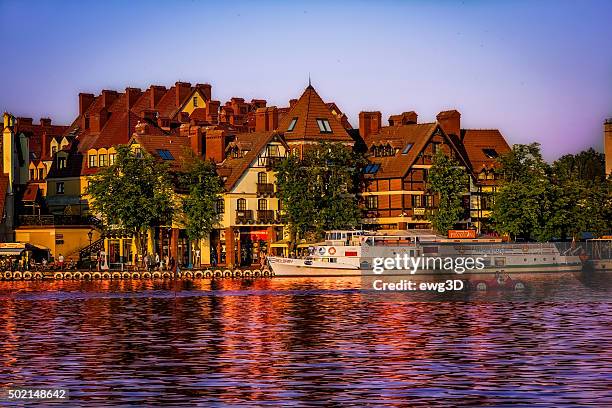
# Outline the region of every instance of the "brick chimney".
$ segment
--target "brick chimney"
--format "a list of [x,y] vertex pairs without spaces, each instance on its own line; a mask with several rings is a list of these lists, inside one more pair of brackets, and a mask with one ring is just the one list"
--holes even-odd
[[93,102],[95,98],[94,94],[88,93],[79,93],[79,115],[83,115],[88,108]]
[[268,129],[268,109],[266,108],[260,108],[256,110],[255,115],[255,130],[256,132],[260,132],[267,131]]
[[51,126],[52,120],[49,118],[40,118],[40,126],[44,127],[48,127]]
[[205,158],[210,160],[216,163],[219,163],[223,161],[225,157],[225,152],[226,144],[225,142],[226,134],[225,130],[219,129],[212,129],[206,131],[205,138]]
[[291,108],[296,104],[298,100],[296,99],[290,99],[289,102],[289,108]]
[[[45,131],[44,130],[41,136],[41,157],[39,158],[43,159],[47,157],[48,151],[48,139],[47,132]],[[42,123],[42,118],[41,121]]]
[[256,109],[266,107],[267,101],[262,99],[252,99],[250,103],[253,109]]
[[108,112],[104,107],[97,112],[91,114],[89,118],[89,127],[92,132],[100,132],[108,118]]
[[209,123],[213,123],[214,124],[218,123],[218,117],[219,113],[220,101],[212,101],[212,100],[207,103],[206,108],[206,119]]
[[17,126],[21,126],[32,125],[33,123],[33,119],[31,118],[22,117],[18,117],[17,116],[16,121]]
[[129,110],[133,108],[136,102],[140,97],[142,94],[142,90],[139,88],[133,88],[129,87],[125,89],[125,90],[127,105],[127,109]]
[[456,110],[451,110],[440,112],[436,117],[438,122],[442,128],[444,132],[448,135],[454,135],[460,137],[461,132],[460,120],[461,114]]
[[187,112],[180,112],[178,118],[179,122],[184,123],[188,123],[190,122],[189,113]]
[[157,105],[160,100],[167,91],[165,87],[164,86],[156,85],[151,85],[149,89],[150,103],[149,108],[154,109]]
[[612,174],[612,118],[608,118],[604,124],[604,143],[605,163],[606,175]]
[[203,151],[203,139],[202,128],[199,126],[191,126],[189,129],[189,135],[190,145],[192,150],[197,157],[202,157]]
[[412,124],[416,124],[418,116],[416,112],[412,111],[408,112],[404,112],[400,115],[393,115],[389,117],[389,126],[398,126]]
[[143,110],[142,110],[140,115],[142,119],[151,121],[156,122],[157,120],[157,111],[153,109],[145,109]]
[[265,129],[269,131],[276,130],[278,127],[279,115],[278,110],[276,106],[272,106],[267,108],[268,112],[267,123],[267,129]]
[[117,98],[118,96],[118,92],[113,90],[103,90],[102,93],[102,104],[104,108],[108,109]]
[[191,84],[187,82],[176,82],[175,85],[175,107],[179,107],[184,100],[188,97],[191,92]]
[[205,100],[206,101],[210,101],[212,93],[211,92],[211,88],[212,88],[210,84],[204,83],[206,84],[196,84],[196,88],[202,93]]
[[362,138],[365,138],[371,135],[379,133],[382,123],[382,116],[380,111],[368,112],[363,111],[359,113],[359,131]]

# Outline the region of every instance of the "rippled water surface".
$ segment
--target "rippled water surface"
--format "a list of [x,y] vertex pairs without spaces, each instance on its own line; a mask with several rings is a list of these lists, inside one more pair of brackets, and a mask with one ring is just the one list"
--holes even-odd
[[98,406],[106,404],[178,405],[245,404],[269,405],[327,403],[333,405],[357,404],[384,405],[485,405],[542,403],[551,406],[594,403],[599,406],[612,405],[612,290],[609,277],[594,279],[571,278],[534,283],[530,291],[521,293],[477,293],[456,301],[412,301],[406,298],[367,295],[359,289],[360,279],[273,279],[248,282],[234,280],[185,282],[0,282],[0,389],[19,386],[68,388],[73,404]]

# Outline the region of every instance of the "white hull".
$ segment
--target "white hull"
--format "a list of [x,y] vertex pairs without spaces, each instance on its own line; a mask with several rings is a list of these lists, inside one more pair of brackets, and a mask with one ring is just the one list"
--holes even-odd
[[[351,265],[327,263],[329,262],[308,261],[299,259],[268,257],[270,266],[275,276],[282,277],[331,277],[354,276],[381,276],[376,274],[370,269],[361,269]],[[506,265],[502,267],[486,267],[480,270],[470,270],[456,276],[469,275],[475,275],[496,273],[500,272],[509,274],[516,273],[540,273],[563,272],[580,272],[582,269],[582,264],[576,256],[574,262],[542,265]],[[417,270],[415,275],[442,275],[455,274],[451,271],[433,270]],[[405,276],[411,275],[410,270],[387,270],[383,272],[382,276]],[[310,262],[307,266],[306,262]]]

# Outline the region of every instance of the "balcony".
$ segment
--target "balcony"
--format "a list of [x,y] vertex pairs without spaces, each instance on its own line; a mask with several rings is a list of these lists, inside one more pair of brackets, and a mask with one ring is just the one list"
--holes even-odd
[[250,224],[254,222],[253,214],[253,210],[236,210],[236,223],[239,224]]
[[93,225],[97,226],[100,223],[98,219],[92,216],[72,215],[19,215],[18,219],[20,226],[40,226],[73,225]]
[[268,157],[264,157],[264,164],[267,170],[274,170],[277,165],[284,159],[284,157],[278,156],[270,156]]
[[267,196],[271,197],[274,196],[274,184],[270,183],[257,183],[257,196]]
[[265,224],[270,223],[274,223],[276,222],[275,211],[273,210],[257,210],[257,222]]

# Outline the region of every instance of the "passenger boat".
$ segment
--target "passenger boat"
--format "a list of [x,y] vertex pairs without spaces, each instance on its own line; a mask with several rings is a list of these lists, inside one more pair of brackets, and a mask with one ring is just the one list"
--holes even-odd
[[523,273],[558,272],[578,272],[582,270],[582,262],[578,254],[582,248],[567,245],[566,249],[556,243],[505,243],[497,238],[451,239],[418,230],[395,232],[390,234],[348,230],[346,231],[328,231],[325,236],[325,241],[309,247],[309,255],[302,258],[267,257],[268,261],[275,276],[287,277],[310,276],[325,277],[338,276],[440,274]]
[[601,238],[587,240],[588,258],[587,262],[593,271],[612,271],[612,236],[605,236]]

